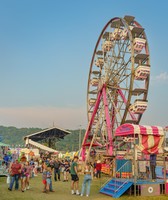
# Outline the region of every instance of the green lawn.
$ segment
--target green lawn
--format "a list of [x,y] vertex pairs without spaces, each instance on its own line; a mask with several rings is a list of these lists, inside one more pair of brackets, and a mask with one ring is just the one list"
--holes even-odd
[[[6,178],[4,177],[0,177],[0,200],[51,200],[75,200],[80,199],[101,200],[108,200],[113,199],[112,197],[101,194],[99,192],[100,187],[105,180],[106,178],[105,177],[101,179],[95,179],[92,181],[91,192],[90,197],[86,197],[84,196],[82,197],[74,195],[71,195],[70,185],[70,181],[68,182],[64,182],[60,181],[54,182],[53,180],[53,188],[55,191],[54,193],[50,193],[48,194],[42,193],[42,190],[43,186],[41,180],[41,174],[40,174],[36,177],[30,180],[30,190],[27,191],[23,193],[19,190],[19,191],[12,190],[14,191],[8,191],[8,186],[6,183]],[[124,195],[119,198],[121,200],[131,200],[135,199],[140,200],[138,199],[144,200],[148,199],[149,200],[163,200],[168,198],[166,195],[151,197],[137,197],[126,195]],[[81,175],[80,180],[80,189],[82,182],[83,178]]]

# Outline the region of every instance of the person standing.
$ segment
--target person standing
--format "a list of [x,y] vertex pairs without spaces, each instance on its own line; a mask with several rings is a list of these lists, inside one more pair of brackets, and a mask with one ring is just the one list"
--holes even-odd
[[77,167],[78,165],[77,161],[78,163],[78,156],[75,156],[72,162],[70,170],[71,176],[71,194],[74,195],[72,194],[80,195],[79,190],[79,180]]
[[44,161],[42,176],[42,182],[44,185],[43,193],[46,193],[47,191],[47,181],[46,183],[47,175],[47,166]]
[[22,165],[18,162],[17,158],[14,163],[12,163],[9,169],[9,172],[12,178],[11,179],[10,185],[8,189],[8,190],[12,191],[13,185],[15,181],[15,190],[18,190],[19,188],[19,178],[21,171]]
[[98,160],[96,164],[96,176],[97,178],[101,178],[101,173],[102,165],[100,160]]
[[64,175],[64,179],[63,182],[69,181],[68,180],[70,168],[70,165],[68,161],[69,160],[65,160],[64,167],[64,173],[63,171]]
[[26,164],[27,159],[25,155],[25,153],[22,153],[21,157],[20,158],[20,162],[24,164],[25,162]]
[[51,175],[52,177],[51,167],[47,167],[46,172],[46,192],[49,192],[50,190],[50,188],[52,184]]
[[21,190],[23,193],[26,189],[26,167],[24,163],[22,166],[20,177],[21,183]]
[[60,165],[61,165],[60,161],[56,158],[56,160],[55,160],[53,165],[54,169],[54,180],[57,181],[57,177],[60,182]]
[[154,182],[156,178],[156,171],[155,173],[156,163],[156,154],[150,154],[150,167],[152,179]]
[[32,157],[29,163],[29,164],[31,167],[31,171],[30,178],[33,178],[34,176],[34,161]]
[[5,154],[3,158],[3,161],[5,162],[6,168],[8,165],[9,158],[7,154]]
[[32,168],[31,170],[31,165],[30,167],[28,160],[25,164],[26,170],[26,184],[25,185],[27,190],[31,189],[30,188],[29,183],[31,172]]
[[85,191],[86,188],[86,196],[88,197],[90,193],[91,180],[93,179],[93,169],[92,167],[88,162],[84,168],[84,178],[82,186],[81,196],[83,196]]
[[16,152],[15,150],[14,153],[12,155],[12,162],[16,162],[14,161],[19,158],[19,156]]

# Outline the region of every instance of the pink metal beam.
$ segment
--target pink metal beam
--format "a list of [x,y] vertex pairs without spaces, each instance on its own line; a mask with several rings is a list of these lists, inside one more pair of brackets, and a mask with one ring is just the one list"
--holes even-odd
[[[112,110],[112,125],[111,123],[112,131],[113,131],[114,130],[114,126],[116,118],[116,114],[115,116],[116,112],[115,108],[116,107],[117,107],[117,99],[116,97],[114,102],[115,106],[115,107],[113,105]],[[118,96],[118,92],[116,95]],[[113,136],[113,132],[112,132],[112,136]]]
[[85,160],[85,156],[86,148],[84,145],[86,144],[86,140],[88,139],[88,136],[90,132],[92,125],[94,121],[94,118],[98,109],[100,102],[100,101],[102,94],[102,89],[101,89],[98,94],[98,95],[94,108],[92,115],[90,120],[86,131],[85,134],[82,145],[82,150],[81,154],[82,156],[82,160]]
[[[127,102],[127,101],[121,89],[118,89],[118,92],[123,100],[126,106]],[[129,111],[130,115],[132,119],[133,120],[137,120],[135,116],[132,112]]]
[[103,91],[103,98],[105,113],[106,119],[107,129],[109,144],[106,144],[106,148],[108,155],[112,155],[113,153],[113,147],[112,132],[111,121],[110,119],[108,105],[106,93],[106,88],[104,84]]

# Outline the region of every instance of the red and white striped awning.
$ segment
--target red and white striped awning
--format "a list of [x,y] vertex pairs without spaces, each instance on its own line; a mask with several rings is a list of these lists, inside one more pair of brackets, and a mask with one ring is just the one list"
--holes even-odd
[[158,153],[158,152],[162,146],[164,139],[164,130],[162,127],[158,126],[149,126],[129,124],[123,124],[117,128],[115,132],[115,136],[123,136],[127,137],[131,135],[138,135],[139,140],[139,144],[137,146],[138,149],[143,152],[147,154]]

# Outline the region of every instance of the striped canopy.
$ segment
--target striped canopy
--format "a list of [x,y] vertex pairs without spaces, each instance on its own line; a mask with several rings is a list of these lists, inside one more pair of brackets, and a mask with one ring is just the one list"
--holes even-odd
[[146,154],[149,154],[158,153],[162,146],[164,139],[164,131],[162,127],[156,126],[149,126],[129,124],[123,124],[116,129],[115,136],[122,136],[129,137],[134,135],[138,135],[139,140],[139,144],[136,145],[137,148],[141,151]]

